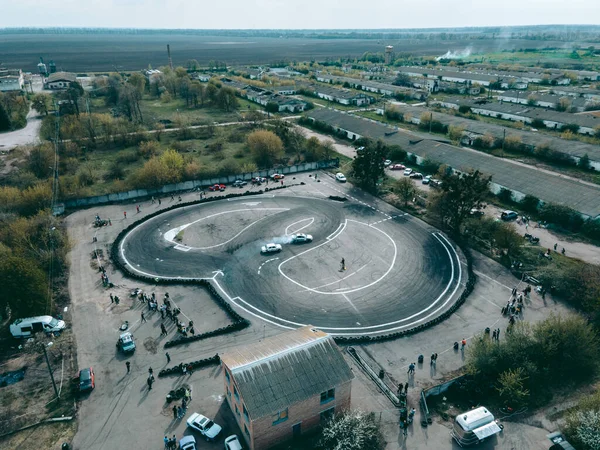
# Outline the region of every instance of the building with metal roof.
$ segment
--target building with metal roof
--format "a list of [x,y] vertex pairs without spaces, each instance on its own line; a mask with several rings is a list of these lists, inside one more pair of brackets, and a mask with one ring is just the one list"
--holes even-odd
[[456,171],[465,172],[475,169],[493,176],[490,188],[496,194],[503,188],[512,191],[514,200],[518,201],[526,195],[531,195],[543,201],[567,206],[577,211],[585,217],[600,218],[600,186],[594,185],[563,177],[559,174],[540,170],[516,161],[499,158],[479,151],[451,145],[444,140],[433,140],[430,135],[423,133],[415,133],[356,116],[329,109],[315,109],[308,112],[307,117],[330,124],[336,131],[345,133],[349,139],[358,139],[362,137],[381,139],[388,144],[401,146],[407,153],[416,157],[418,162],[429,160],[446,164]]
[[265,339],[259,343],[251,344],[228,351],[221,356],[227,402],[234,414],[250,450],[266,449],[318,426],[332,415],[344,411],[350,406],[351,394],[351,383],[354,375],[334,341],[329,335],[311,326],[307,326]]

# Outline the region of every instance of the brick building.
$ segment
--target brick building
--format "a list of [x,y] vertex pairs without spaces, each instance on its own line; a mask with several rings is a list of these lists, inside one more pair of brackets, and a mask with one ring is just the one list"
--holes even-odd
[[227,402],[234,414],[250,450],[262,450],[297,436],[319,425],[331,416],[349,408],[351,400],[351,383],[354,376],[334,341],[328,334],[309,326],[266,339],[259,343],[234,349],[221,356]]

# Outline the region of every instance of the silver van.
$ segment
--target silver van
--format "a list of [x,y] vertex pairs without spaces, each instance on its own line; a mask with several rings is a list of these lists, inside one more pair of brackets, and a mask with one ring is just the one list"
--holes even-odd
[[51,316],[36,316],[38,317],[33,317],[17,319],[14,323],[10,325],[10,331],[14,338],[24,338],[32,336],[34,333],[42,331],[46,333],[58,332],[64,329],[66,325],[64,321],[54,318]]
[[451,431],[451,435],[461,447],[466,446],[475,445],[500,432],[502,429],[497,423],[492,413],[488,411],[485,407],[480,407],[458,415],[455,419],[454,425]]

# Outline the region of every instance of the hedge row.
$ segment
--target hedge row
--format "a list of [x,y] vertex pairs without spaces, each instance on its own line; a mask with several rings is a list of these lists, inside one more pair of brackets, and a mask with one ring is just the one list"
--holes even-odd
[[467,265],[468,279],[465,288],[459,297],[449,310],[434,319],[412,328],[388,334],[376,336],[367,336],[347,337],[339,336],[333,338],[339,344],[357,344],[390,340],[420,332],[449,318],[466,300],[472,292],[477,281],[477,277],[473,270],[473,259],[469,250],[465,246],[460,246],[463,252],[467,261]]
[[169,348],[174,346],[192,342],[216,336],[230,333],[232,332],[241,330],[249,326],[250,322],[247,320],[242,318],[241,320],[235,321],[231,324],[227,326],[223,327],[207,332],[191,336],[182,336],[176,339],[168,341],[164,344],[164,348]]
[[[218,365],[220,362],[220,358],[218,354],[213,356],[205,359],[193,361],[188,363],[182,363],[186,366],[191,365],[193,369],[196,369],[213,365]],[[167,369],[162,369],[157,376],[161,377],[169,375],[179,375],[183,374],[180,364],[175,366]]]
[[348,200],[346,197],[338,196],[329,196],[329,199],[336,201],[344,202]]

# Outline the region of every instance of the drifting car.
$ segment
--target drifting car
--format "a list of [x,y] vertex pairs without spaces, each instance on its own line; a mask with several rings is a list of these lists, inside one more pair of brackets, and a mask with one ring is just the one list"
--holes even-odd
[[312,235],[302,234],[297,234],[292,237],[292,243],[297,244],[307,243],[312,242],[313,239]]
[[266,254],[271,253],[277,253],[282,251],[282,245],[273,243],[269,243],[264,246],[263,245],[260,252]]
[[404,176],[408,176],[411,175],[412,171],[412,169],[411,168],[407,168],[404,172],[404,174],[403,172]]
[[135,352],[136,345],[133,339],[133,335],[129,332],[125,332],[120,335],[116,345],[118,349],[124,353],[131,353]]
[[196,450],[196,441],[194,437],[190,435],[189,435],[182,437],[179,442],[179,449],[182,450]]
[[95,375],[92,367],[88,367],[90,368],[80,369],[78,378],[79,388],[79,392],[92,391],[95,387]]
[[240,187],[240,188],[248,184],[247,183],[247,182],[243,180],[237,179],[239,180],[234,181],[232,185],[235,187]]
[[277,174],[274,174],[270,175],[270,178],[277,181],[277,180],[281,180],[285,178],[285,175],[276,173]]
[[347,180],[344,174],[340,172],[338,172],[337,174],[336,172],[335,178],[337,181],[342,182],[342,183],[347,181]]
[[188,427],[189,427],[203,435],[208,441],[214,440],[218,436],[222,429],[222,427],[215,423],[211,420],[204,416],[198,413],[193,413],[186,421]]
[[224,191],[226,188],[227,187],[223,184],[215,184],[211,186],[208,187],[209,191]]
[[242,450],[243,448],[241,444],[237,435],[231,435],[225,439],[225,450]]
[[404,170],[407,168],[402,164],[392,164],[394,165],[390,165],[389,168],[391,170]]

